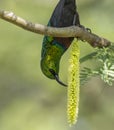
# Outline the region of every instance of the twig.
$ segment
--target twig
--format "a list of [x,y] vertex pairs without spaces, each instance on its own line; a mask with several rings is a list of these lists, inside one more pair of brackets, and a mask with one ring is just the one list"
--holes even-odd
[[88,42],[91,46],[96,47],[106,47],[110,45],[111,43],[110,41],[104,38],[100,37],[95,34],[91,33],[85,29],[77,26],[73,26],[60,28],[50,27],[39,24],[35,23],[37,24],[28,21],[18,16],[17,16],[12,12],[1,10],[0,11],[0,18],[16,25],[20,27],[25,29],[26,30],[36,33],[44,35],[47,35],[55,37],[76,37],[80,39]]
[[94,58],[92,57],[96,56],[97,52],[93,52],[91,53],[90,53],[81,58],[80,59],[80,63],[82,63],[88,60]]

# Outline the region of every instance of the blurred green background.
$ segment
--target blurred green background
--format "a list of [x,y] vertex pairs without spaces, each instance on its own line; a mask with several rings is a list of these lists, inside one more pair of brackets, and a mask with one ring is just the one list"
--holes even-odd
[[[103,83],[99,77],[91,79],[88,83],[81,87],[80,97],[79,116],[77,124],[71,128],[67,123],[66,111],[67,97],[67,89],[62,87],[54,81],[47,78],[43,75],[40,69],[40,57],[42,40],[43,36],[28,32],[18,27],[0,19],[0,130],[108,130],[114,130],[114,86],[110,87]],[[78,11],[80,15],[81,23],[87,27],[91,28],[92,32],[111,40],[114,41],[114,0],[78,0],[77,3],[78,7]],[[0,9],[2,9],[15,12],[15,14],[35,23],[40,23],[46,25],[56,4],[57,4],[58,0],[0,0]],[[60,76],[63,81],[67,83],[67,73],[68,63],[69,49],[64,55],[61,60],[60,71]],[[93,51],[94,49],[87,44],[80,42],[81,57]],[[93,66],[90,60],[86,65]]]

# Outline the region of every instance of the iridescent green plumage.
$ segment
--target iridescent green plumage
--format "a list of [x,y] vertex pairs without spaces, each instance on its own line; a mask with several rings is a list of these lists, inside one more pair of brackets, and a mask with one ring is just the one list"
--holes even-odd
[[53,37],[45,36],[43,42],[42,55],[41,64],[41,68],[44,74],[49,78],[53,79],[55,78],[49,70],[49,69],[53,69],[55,72],[56,73],[58,74],[59,72],[59,64],[61,57],[63,54],[65,50],[62,46],[63,45],[60,45],[56,40],[55,41]]
[[[44,36],[42,47],[41,58],[41,67],[42,71],[48,78],[55,79],[60,83],[60,84],[65,85],[60,82],[59,81],[57,77],[59,72],[59,65],[61,57],[68,48],[73,40],[75,38],[64,38],[58,37]],[[76,25],[80,26],[80,23],[78,14],[76,10],[76,5],[75,0],[60,0],[55,9],[49,21],[48,26],[57,27],[67,27],[72,25]]]

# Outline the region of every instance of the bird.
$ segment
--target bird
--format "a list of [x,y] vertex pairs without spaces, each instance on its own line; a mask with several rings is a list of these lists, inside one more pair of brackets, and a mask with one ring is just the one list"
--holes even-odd
[[[51,79],[55,79],[58,83],[66,87],[68,86],[61,81],[60,82],[59,75],[59,68],[60,60],[62,56],[69,47],[71,44],[74,38],[75,37],[69,37],[65,38],[61,37],[54,37],[45,35],[43,39],[41,54],[41,63],[40,61],[41,69],[42,71],[45,76]],[[77,11],[76,1],[74,0],[60,0],[56,6],[47,25],[47,26],[52,27],[58,27],[56,28],[64,27],[68,27],[73,25],[80,26],[81,26],[80,24],[79,15]]]

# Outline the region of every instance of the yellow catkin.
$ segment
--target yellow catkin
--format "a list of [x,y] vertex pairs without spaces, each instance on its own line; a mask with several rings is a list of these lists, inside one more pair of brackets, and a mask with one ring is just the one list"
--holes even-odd
[[79,55],[80,53],[79,48],[78,41],[74,40],[72,44],[71,54],[70,57],[69,62],[68,77],[68,96],[67,94],[68,98],[67,107],[67,111],[68,123],[71,125],[75,124],[77,120],[78,115],[79,101],[80,84],[79,75]]

